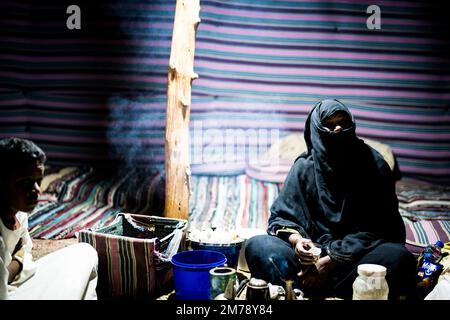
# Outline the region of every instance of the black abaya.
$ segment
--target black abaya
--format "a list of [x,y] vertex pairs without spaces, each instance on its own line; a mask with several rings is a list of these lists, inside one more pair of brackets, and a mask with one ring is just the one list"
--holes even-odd
[[[280,229],[296,230],[300,235],[313,241],[317,246],[322,247],[322,255],[328,255],[339,266],[334,275],[339,275],[339,271],[347,270],[347,274],[340,274],[341,279],[335,278],[332,288],[350,276],[354,281],[357,263],[381,245],[392,244],[395,249],[385,253],[390,256],[395,250],[397,257],[392,257],[389,268],[395,270],[396,258],[407,257],[409,269],[407,271],[409,282],[414,272],[411,262],[415,260],[406,250],[403,245],[405,241],[405,228],[398,210],[398,202],[395,191],[395,182],[391,170],[380,154],[357,137],[355,133],[355,123],[349,110],[338,100],[324,100],[316,105],[310,113],[306,122],[304,135],[308,150],[297,158],[286,179],[283,188],[271,208],[268,231],[273,240],[269,246],[270,237],[259,237],[249,242],[246,252],[248,262],[252,275],[276,282],[280,271],[287,277],[294,277],[300,267],[293,250],[274,237]],[[352,125],[338,133],[328,130],[322,124],[326,119],[338,111],[347,113],[351,120]],[[267,255],[271,256],[279,265],[275,268],[273,262],[267,263]],[[349,293],[348,283],[347,288],[340,291]],[[404,255],[397,251],[405,250]],[[268,248],[278,251],[272,253]],[[406,264],[398,260],[401,265]]]

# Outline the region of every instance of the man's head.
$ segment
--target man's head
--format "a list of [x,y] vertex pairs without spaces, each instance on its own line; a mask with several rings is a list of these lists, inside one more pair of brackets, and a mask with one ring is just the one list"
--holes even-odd
[[14,214],[18,211],[31,212],[37,204],[38,197],[41,191],[40,186],[44,172],[44,165],[46,160],[46,156],[42,149],[40,148],[31,141],[17,138],[0,139],[0,206],[1,214],[9,215]]

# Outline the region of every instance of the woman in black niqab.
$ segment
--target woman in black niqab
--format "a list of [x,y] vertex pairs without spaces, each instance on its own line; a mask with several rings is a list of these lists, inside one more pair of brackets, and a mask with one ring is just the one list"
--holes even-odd
[[[395,191],[395,181],[388,165],[380,154],[356,136],[354,119],[347,107],[337,100],[323,100],[314,107],[306,120],[304,136],[308,150],[297,158],[287,177],[283,187],[271,208],[268,231],[269,235],[251,238],[246,247],[246,257],[252,276],[280,285],[287,279],[295,280],[300,289],[308,292],[351,298],[353,280],[357,277],[356,269],[358,264],[369,263],[384,265],[387,269],[387,280],[390,287],[390,299],[401,296],[412,297],[414,293],[415,259],[405,248],[405,228],[398,210],[398,202]],[[321,257],[317,262],[307,250],[317,246],[322,249]]]

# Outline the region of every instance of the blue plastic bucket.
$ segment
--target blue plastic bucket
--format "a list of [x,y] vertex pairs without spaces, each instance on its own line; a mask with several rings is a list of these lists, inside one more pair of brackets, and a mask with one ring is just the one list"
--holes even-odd
[[175,292],[177,300],[210,300],[210,277],[209,270],[215,267],[223,266],[226,262],[226,258],[225,255],[219,252],[207,250],[196,250],[192,251],[186,251],[175,254],[171,260],[173,267]]

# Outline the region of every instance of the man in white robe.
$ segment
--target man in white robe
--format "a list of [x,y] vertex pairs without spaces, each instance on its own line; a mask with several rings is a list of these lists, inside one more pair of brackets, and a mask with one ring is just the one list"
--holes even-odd
[[98,258],[97,253],[93,247],[85,243],[76,244],[56,251],[34,262],[31,253],[32,241],[28,232],[28,219],[27,212],[31,212],[36,206],[40,192],[40,186],[44,173],[45,153],[31,141],[17,138],[0,139],[0,299],[29,300],[53,300],[60,299],[69,300],[96,299],[97,272]]

